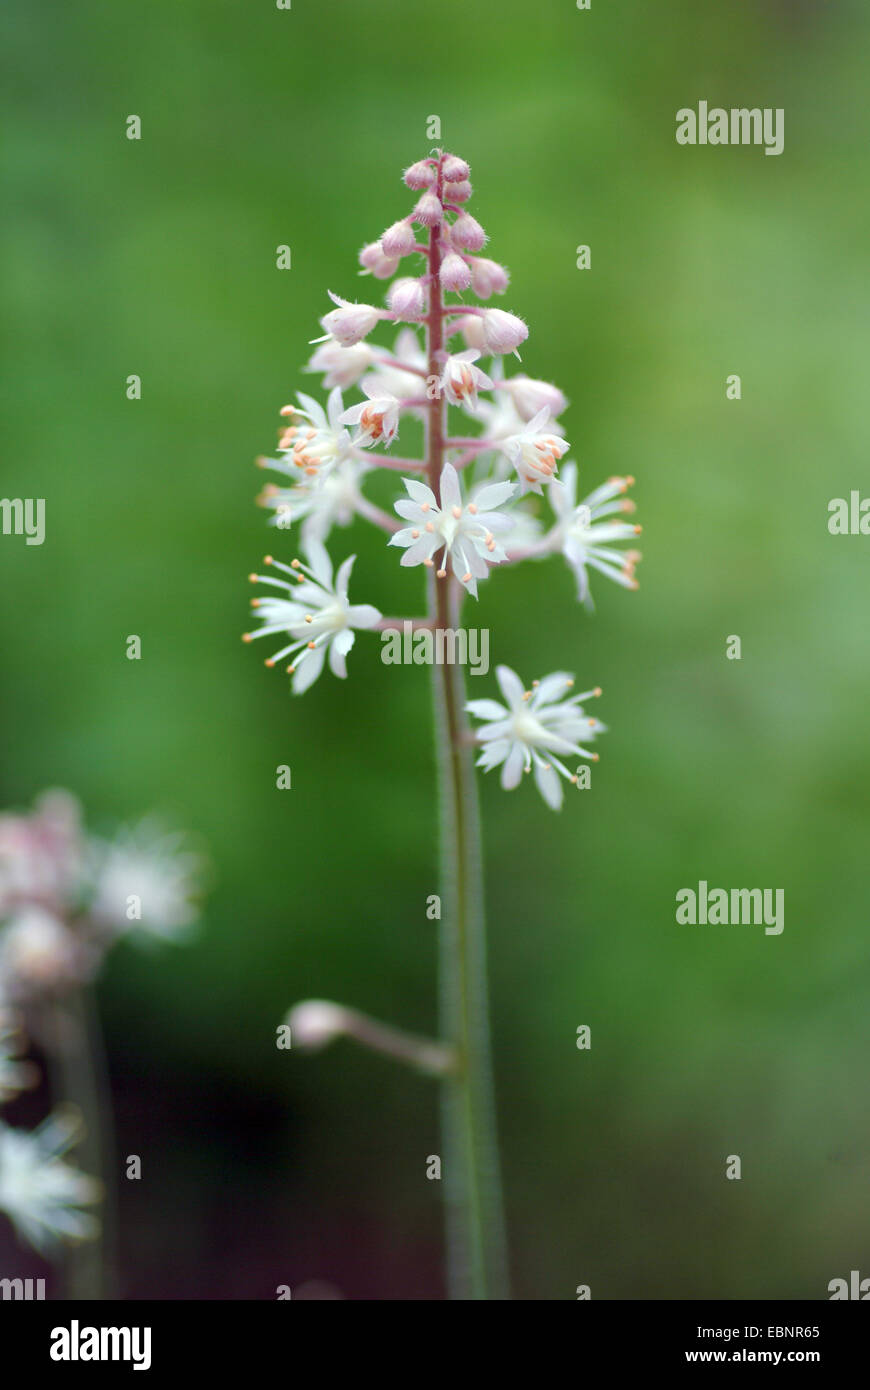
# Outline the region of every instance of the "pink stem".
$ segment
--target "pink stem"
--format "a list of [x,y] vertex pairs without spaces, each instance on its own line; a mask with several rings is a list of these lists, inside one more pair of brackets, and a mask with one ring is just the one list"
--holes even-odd
[[401,529],[402,522],[390,517],[387,513],[360,495],[356,501],[355,508],[359,515],[367,519],[390,535]]

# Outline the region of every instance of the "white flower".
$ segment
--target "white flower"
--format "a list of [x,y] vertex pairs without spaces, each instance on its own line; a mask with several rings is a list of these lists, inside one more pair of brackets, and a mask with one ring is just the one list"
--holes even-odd
[[567,441],[548,432],[546,427],[550,417],[549,408],[545,406],[519,431],[503,440],[500,446],[516,469],[524,492],[529,490],[541,493],[541,482],[550,482],[555,472],[557,462],[568,449]]
[[573,755],[597,761],[598,755],[586,749],[581,741],[593,738],[607,727],[596,719],[585,716],[580,702],[602,694],[599,688],[562,699],[574,685],[574,679],[563,672],[552,673],[526,691],[515,671],[500,665],[495,672],[506,705],[487,698],[466,703],[466,709],[483,723],[476,735],[483,748],[477,764],[488,770],[501,764],[501,786],[506,789],[516,788],[523,774],[533,767],[536,784],[547,804],[557,811],[562,805],[563,793],[557,772],[576,786],[579,776],[571,773],[557,755]]
[[[486,397],[479,399],[474,410],[466,406],[466,412],[482,424],[482,435],[492,442],[493,450],[500,450],[504,441],[524,429],[526,422],[516,409],[513,397],[509,392],[497,389],[491,399]],[[502,379],[500,361],[492,368],[492,377],[496,389]]]
[[200,914],[196,903],[206,865],[201,856],[191,848],[183,834],[168,829],[154,817],[124,829],[110,842],[94,839],[91,843],[92,897],[89,914],[96,924],[116,934],[134,932],[165,940],[182,940]]
[[0,917],[12,913],[19,907],[34,902],[59,913],[75,902],[79,889],[83,851],[79,804],[69,792],[54,789],[38,797],[32,814],[0,814]]
[[265,662],[270,667],[283,657],[293,654],[294,661],[287,670],[294,675],[293,692],[301,695],[321,674],[328,651],[330,670],[341,679],[346,676],[346,656],[355,642],[355,629],[363,630],[373,628],[381,618],[380,612],[370,604],[350,605],[347,590],[355,555],[348,557],[339,568],[333,585],[333,566],[323,544],[312,537],[306,548],[309,566],[295,559],[289,567],[266,556],[266,563],[290,577],[295,582],[252,574],[251,581],[270,584],[293,593],[293,598],[269,598],[252,600],[258,616],[263,619],[263,625],[257,632],[245,634],[245,641],[278,632],[293,639]]
[[52,1254],[61,1241],[71,1242],[95,1238],[99,1229],[97,1218],[81,1209],[99,1200],[101,1193],[100,1183],[63,1161],[63,1155],[81,1138],[81,1124],[76,1112],[64,1109],[49,1116],[34,1132],[12,1129],[0,1121],[0,1209],[7,1215],[19,1235],[42,1254]]
[[11,1001],[26,1001],[33,996],[65,989],[90,979],[98,952],[46,908],[32,904],[21,906],[0,930],[0,996]]
[[6,1103],[22,1091],[36,1084],[38,1077],[38,1070],[34,1064],[20,1059],[23,1043],[19,1032],[10,1014],[0,1011],[0,1104]]
[[[370,471],[368,465],[350,456],[339,461],[324,477],[316,476],[295,482],[293,486],[281,488],[274,484],[267,484],[258,500],[264,506],[275,510],[276,514],[268,524],[286,530],[296,521],[302,522],[301,533],[303,544],[313,537],[324,541],[334,524],[345,527],[351,522],[361,499],[359,483],[363,475]],[[283,460],[263,458],[258,461],[259,466],[280,472],[295,479],[297,471]]]
[[476,349],[469,349],[447,358],[441,378],[441,388],[448,402],[458,406],[470,404],[473,409],[478,405],[478,389],[491,389],[494,383],[482,370],[473,365],[481,355]]
[[388,448],[398,434],[400,401],[392,394],[377,394],[370,384],[363,383],[362,389],[367,398],[366,403],[360,403],[345,410],[339,418],[340,423],[358,425],[358,431],[353,440],[354,446],[367,448],[380,441]]
[[489,565],[505,560],[507,555],[495,538],[496,534],[509,532],[513,525],[511,517],[495,510],[517,490],[511,482],[489,483],[474,491],[467,505],[463,504],[458,475],[452,464],[445,464],[440,479],[440,503],[428,486],[416,480],[403,479],[410,497],[394,504],[399,516],[413,524],[394,533],[388,544],[406,547],[400,563],[404,566],[423,564],[431,568],[435,552],[443,551],[437,576],[444,577],[449,554],[454,572],[468,592],[477,597],[477,579],[487,576]]
[[302,407],[284,406],[280,414],[295,421],[299,419],[309,421],[307,425],[293,423],[282,433],[278,447],[280,451],[289,453],[291,463],[307,477],[323,476],[351,453],[351,438],[340,422],[344,407],[340,389],[336,387],[329,394],[326,411],[312,398],[300,392],[296,396]]
[[354,346],[367,336],[381,318],[385,317],[385,313],[370,305],[349,302],[329,291],[330,298],[339,307],[327,313],[321,320],[321,324],[326,330],[326,339],[312,340],[317,343],[332,338],[344,347]]
[[[388,353],[377,347],[373,349],[375,368],[374,372],[360,383],[362,388],[367,393],[384,396],[393,396],[400,400],[418,397],[421,392],[422,379],[419,373],[427,368],[427,360],[414,329],[405,326],[397,335],[392,352]],[[392,365],[388,358],[400,365]]]
[[638,586],[633,569],[641,557],[638,551],[621,551],[611,548],[611,542],[633,539],[641,530],[640,526],[618,521],[604,521],[603,518],[634,511],[634,504],[623,496],[633,482],[633,478],[614,477],[594,491],[579,506],[576,501],[578,474],[576,464],[569,462],[565,466],[560,479],[552,482],[549,491],[549,499],[558,519],[552,535],[574,571],[578,584],[578,597],[581,602],[591,604],[587,567],[592,567],[624,587],[635,590]]
[[344,389],[354,385],[373,362],[374,358],[373,350],[369,344],[362,342],[349,347],[343,347],[333,339],[318,346],[304,370],[310,372],[324,372],[323,386],[327,389],[338,387]]
[[513,525],[504,542],[504,546],[509,558],[523,552],[541,550],[544,555],[550,554],[549,549],[544,550],[542,544],[544,537],[544,526],[537,516],[531,513],[520,503],[512,509],[510,514]]

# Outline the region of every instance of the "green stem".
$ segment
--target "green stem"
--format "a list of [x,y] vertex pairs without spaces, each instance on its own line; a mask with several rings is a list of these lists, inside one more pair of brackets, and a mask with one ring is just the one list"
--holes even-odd
[[[504,1234],[490,1047],[481,853],[475,776],[464,709],[464,681],[460,666],[446,663],[432,665],[439,780],[441,882],[440,1003],[441,1037],[455,1049],[459,1066],[442,1084],[442,1180],[445,1185],[448,1293],[455,1300],[508,1298],[507,1256]],[[441,234],[438,226],[429,233],[430,304],[427,325],[429,376],[440,375],[443,346],[443,304],[438,277],[441,257]],[[444,401],[437,398],[428,410],[426,463],[429,485],[438,496],[446,437]],[[460,586],[448,577],[439,580],[430,569],[430,615],[436,628],[458,627]],[[441,168],[439,160],[437,192],[441,197]]]

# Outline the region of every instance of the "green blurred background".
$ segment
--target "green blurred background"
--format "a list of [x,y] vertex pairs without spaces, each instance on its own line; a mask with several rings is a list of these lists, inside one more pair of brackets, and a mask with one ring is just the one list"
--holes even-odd
[[[523,369],[560,384],[572,402],[563,422],[587,490],[615,471],[634,473],[645,555],[636,596],[599,579],[593,617],[576,606],[572,576],[559,560],[491,576],[472,621],[492,628],[493,656],[531,678],[564,666],[605,689],[600,712],[610,727],[591,786],[554,817],[528,784],[507,796],[492,775],[483,786],[495,1050],[515,1296],[570,1300],[581,1282],[598,1298],[826,1298],[828,1280],[868,1266],[868,1183],[867,682],[867,538],[829,536],[827,500],[870,486],[866,453],[869,12],[857,3],[626,4],[406,2],[159,0],[147,5],[10,1],[4,19],[5,495],[47,498],[47,541],[1,538],[3,805],[22,805],[49,784],[74,788],[98,829],[158,808],[198,833],[210,846],[216,881],[196,944],[145,955],[120,947],[100,987],[121,1153],[143,1155],[145,1180],[121,1185],[121,1292],[129,1297],[272,1298],[277,1285],[325,1281],[347,1299],[442,1297],[440,1195],[424,1164],[439,1148],[436,1095],[426,1082],[343,1044],[313,1059],[275,1049],[275,1028],[290,1003],[312,995],[337,999],[417,1030],[434,1030],[436,944],[424,901],[437,886],[428,672],[381,665],[375,641],[359,640],[346,684],[326,675],[300,700],[238,640],[247,622],[248,572],[277,540],[252,500],[262,481],[251,460],[274,443],[278,406],[317,380],[299,375],[330,290],[366,298],[355,252],[411,206],[399,171],[427,151],[426,116],[440,115],[445,146],[471,161],[475,211],[513,282],[501,304],[530,321]],[[699,102],[785,108],[785,152],[676,145],[674,112]],[[676,925],[674,893],[704,877],[713,885],[785,888],[785,932]],[[419,611],[423,585],[359,522],[332,553],[359,552],[354,596],[390,611]],[[277,764],[292,765],[293,791],[275,790]],[[742,1156],[742,1181],[725,1181],[725,1157]],[[744,399],[725,401],[725,376],[737,372]],[[124,658],[128,633],[142,636],[143,660]],[[575,1049],[578,1024],[592,1025],[592,1052]],[[125,400],[128,374],[142,376],[142,401]],[[578,243],[592,246],[592,270],[574,268]],[[725,660],[727,635],[742,637],[743,660]],[[142,141],[124,138],[128,114],[142,117]],[[292,246],[292,271],[274,267],[281,243]]]

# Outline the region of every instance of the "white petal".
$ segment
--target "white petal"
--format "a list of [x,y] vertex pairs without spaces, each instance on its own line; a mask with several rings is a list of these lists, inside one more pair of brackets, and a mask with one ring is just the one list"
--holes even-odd
[[343,410],[343,402],[341,388],[337,386],[329,394],[327,402],[327,414],[329,423],[333,429],[337,429]]
[[504,719],[508,712],[500,703],[491,699],[485,698],[478,700],[473,700],[466,703],[465,709],[475,717],[482,720],[499,720]]
[[521,779],[525,762],[525,756],[522,744],[515,741],[512,746],[504,764],[501,776],[501,786],[507,790],[513,789],[517,786]]
[[401,558],[400,565],[405,566],[410,566],[422,563],[424,559],[428,558],[437,547],[439,543],[438,536],[427,534],[412,544],[405,552]]
[[510,668],[500,664],[496,669],[496,677],[500,688],[507,704],[511,710],[524,707],[524,688],[518,675]]
[[516,486],[513,482],[505,481],[486,485],[474,494],[473,500],[479,511],[485,511],[497,509],[503,503],[513,496],[516,491]]
[[319,583],[329,590],[332,586],[332,564],[325,547],[319,540],[312,538],[306,550],[306,556],[311,569]]
[[347,596],[347,590],[351,572],[355,561],[356,555],[351,555],[344,560],[341,565],[337,574],[335,584],[335,591],[338,596],[346,600]]
[[347,612],[347,620],[350,626],[357,629],[369,629],[379,622],[382,616],[380,611],[372,605],[368,604],[350,605]]
[[414,522],[418,527],[422,527],[425,523],[426,514],[421,512],[420,504],[408,498],[400,498],[394,505],[394,509],[398,515],[404,519]]
[[328,420],[322,406],[315,400],[311,397],[301,392],[297,392],[297,399],[312,418],[313,423],[320,428],[325,430],[328,426]]
[[558,698],[566,698],[570,696],[573,680],[569,673],[563,672],[555,672],[542,679],[534,691],[532,704],[535,708],[549,703]]
[[458,476],[455,468],[452,464],[446,463],[442,471],[440,481],[440,501],[442,510],[448,510],[456,506],[462,507],[462,499]]
[[506,738],[485,744],[475,765],[484,767],[487,771],[503,762],[510,749],[510,741]]
[[304,693],[317,679],[322,671],[326,655],[326,647],[323,645],[307,652],[298,665],[294,675],[292,685],[293,693],[298,695]]
[[437,509],[438,505],[434,494],[428,486],[415,479],[404,478],[403,480],[409,495],[415,501],[422,505],[428,503],[429,507]]
[[535,759],[534,772],[536,784],[543,798],[552,809],[557,810],[561,808],[563,800],[563,791],[560,778],[552,766],[547,766]]
[[542,431],[543,427],[550,419],[550,412],[549,407],[543,406],[527,424],[523,433],[533,435]]

